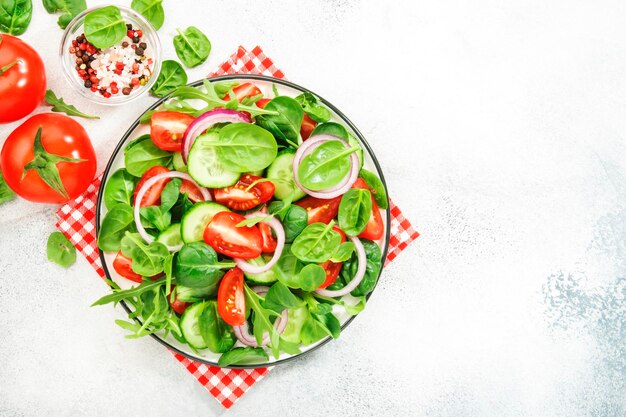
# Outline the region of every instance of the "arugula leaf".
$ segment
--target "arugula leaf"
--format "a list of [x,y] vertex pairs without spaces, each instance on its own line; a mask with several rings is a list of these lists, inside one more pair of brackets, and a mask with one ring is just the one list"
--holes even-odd
[[276,317],[280,314],[272,310],[267,309],[262,306],[261,297],[257,294],[244,283],[244,292],[246,303],[246,307],[250,309],[254,312],[254,318],[253,323],[254,331],[254,335],[258,343],[260,344],[263,338],[264,333],[268,332],[270,336],[270,341],[269,345],[275,358],[279,358],[280,348],[280,335],[273,326],[272,317]]
[[137,286],[129,289],[123,290],[114,287],[113,292],[102,297],[93,303],[91,306],[104,305],[110,303],[114,303],[116,304],[123,300],[131,299],[139,296],[146,292],[165,285],[165,277],[162,277],[153,281],[151,280],[145,281]]
[[68,267],[75,263],[76,259],[76,249],[63,233],[58,231],[50,234],[47,243],[47,256],[50,261],[54,262],[63,267]]
[[80,111],[73,105],[65,103],[63,98],[57,97],[53,90],[50,89],[45,92],[45,100],[48,104],[52,106],[52,112],[61,112],[71,116],[76,116],[85,118],[90,119],[99,119],[99,116],[95,116],[89,115]]

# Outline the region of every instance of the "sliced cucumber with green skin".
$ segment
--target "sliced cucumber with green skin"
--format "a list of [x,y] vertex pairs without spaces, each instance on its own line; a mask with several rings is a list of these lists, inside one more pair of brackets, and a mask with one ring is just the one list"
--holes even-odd
[[181,230],[182,242],[189,243],[203,240],[204,231],[207,225],[217,213],[224,211],[229,211],[227,208],[217,203],[211,202],[202,202],[196,204],[183,215],[181,222]]
[[[253,274],[244,272],[245,277],[249,280],[259,284],[266,284],[276,282],[277,278],[273,269],[267,271],[259,274]],[[250,259],[246,261],[252,265],[259,266],[266,265],[267,261],[261,257],[258,258]]]
[[303,326],[309,314],[306,307],[302,307],[295,309],[288,309],[288,320],[285,329],[281,335],[281,338],[288,342],[298,344],[301,342],[300,333]]
[[239,178],[241,173],[234,171],[228,170],[220,160],[215,147],[213,143],[219,141],[219,133],[213,129],[196,138],[189,153],[187,160],[187,168],[189,173],[198,184],[210,188],[222,188],[230,186],[236,183]]
[[188,171],[187,165],[185,164],[183,160],[181,152],[177,152],[173,154],[173,158],[172,160],[174,169],[180,172],[187,173]]
[[156,240],[170,247],[177,246],[183,243],[181,236],[181,227],[180,223],[174,223],[166,229],[159,234]]
[[293,175],[293,162],[295,155],[295,150],[285,150],[280,152],[276,158],[267,169],[267,178],[270,179],[275,186],[275,190],[274,195],[276,199],[283,200],[287,198],[295,191],[293,201],[300,199],[306,195],[295,183]]
[[351,147],[356,147],[360,148],[354,153],[356,153],[359,160],[360,165],[359,166],[359,170],[363,167],[364,163],[364,156],[362,147],[358,140],[353,136],[354,135],[349,134],[348,143]]
[[202,301],[187,308],[184,312],[180,321],[180,328],[185,339],[190,346],[196,349],[205,349],[207,345],[200,333],[198,319],[205,305]]
[[177,285],[175,289],[176,293],[176,298],[181,301],[194,303],[208,298],[217,294],[217,290],[218,286],[216,285],[206,287],[194,288]]

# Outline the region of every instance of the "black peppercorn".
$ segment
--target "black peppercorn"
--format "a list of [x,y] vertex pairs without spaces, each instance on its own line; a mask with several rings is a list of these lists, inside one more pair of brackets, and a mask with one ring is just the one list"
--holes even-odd
[[127,24],[126,25],[127,30],[132,30],[133,26],[132,28],[132,24],[129,23]]
[[85,55],[83,55],[82,58],[83,63],[88,63],[89,61],[89,56]]
[[124,48],[128,47],[129,43],[125,41],[122,43],[122,47]]
[[140,39],[138,36],[132,38],[133,43],[139,43]]
[[147,44],[144,42],[140,42],[139,45],[139,47],[145,50],[146,48],[147,50]]
[[123,95],[129,95],[131,93],[132,89],[130,87],[126,87],[122,89],[122,91]]
[[137,55],[142,56],[144,53],[144,49],[143,49],[140,47],[138,47],[135,51]]
[[84,86],[87,88],[91,88],[92,84],[93,83],[89,80],[87,80],[84,82]]

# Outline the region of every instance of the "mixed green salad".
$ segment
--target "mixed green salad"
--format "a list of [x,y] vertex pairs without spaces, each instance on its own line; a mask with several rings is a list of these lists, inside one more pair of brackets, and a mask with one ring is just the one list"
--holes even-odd
[[270,99],[254,83],[204,81],[202,87],[178,86],[160,108],[146,113],[140,121],[150,125],[150,133],[135,138],[124,148],[124,167],[108,175],[100,200],[107,209],[98,231],[98,248],[115,254],[112,264],[118,275],[139,284],[126,290],[109,280],[114,291],[93,304],[126,302],[130,308],[129,320],[116,321],[133,338],[154,334],[169,335],[197,352],[207,349],[220,355],[218,366],[267,363],[270,354],[278,360],[280,353],[297,354],[304,347],[327,337],[338,338],[341,328],[337,313],[355,315],[364,308],[367,295],[374,289],[382,264],[381,246],[386,229],[380,212],[389,206],[385,190],[379,176],[363,168],[363,150],[344,125],[331,121],[331,113],[313,94],[306,92],[294,97],[279,95],[275,86]]

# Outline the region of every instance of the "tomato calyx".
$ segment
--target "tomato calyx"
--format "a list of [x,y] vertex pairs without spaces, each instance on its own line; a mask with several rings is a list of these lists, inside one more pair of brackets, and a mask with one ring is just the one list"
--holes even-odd
[[66,199],[70,197],[65,189],[56,164],[60,162],[78,163],[87,161],[83,159],[66,157],[54,154],[48,153],[43,146],[41,137],[42,133],[42,127],[40,126],[36,134],[34,141],[34,159],[24,166],[24,170],[22,176],[22,180],[29,171],[34,170],[45,183]]

